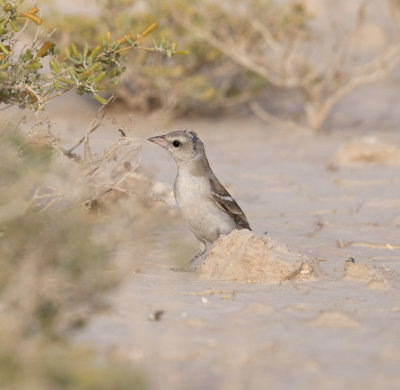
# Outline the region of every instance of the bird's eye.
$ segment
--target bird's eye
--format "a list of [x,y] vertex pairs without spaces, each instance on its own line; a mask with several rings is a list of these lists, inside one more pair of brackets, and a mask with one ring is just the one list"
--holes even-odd
[[179,140],[174,140],[176,141],[172,141],[174,142],[172,143],[174,147],[178,147],[182,144],[181,143]]

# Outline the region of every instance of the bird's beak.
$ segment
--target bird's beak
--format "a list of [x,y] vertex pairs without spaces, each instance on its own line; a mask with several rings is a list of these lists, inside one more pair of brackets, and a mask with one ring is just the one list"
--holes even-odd
[[157,136],[147,139],[150,141],[157,144],[166,149],[167,149],[168,145],[168,143],[164,136]]

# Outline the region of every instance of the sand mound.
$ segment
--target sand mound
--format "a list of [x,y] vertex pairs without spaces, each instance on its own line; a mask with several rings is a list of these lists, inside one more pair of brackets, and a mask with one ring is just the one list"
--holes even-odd
[[275,241],[269,238],[257,235],[247,230],[235,230],[228,235],[222,236],[215,242],[210,250],[208,255],[198,270],[199,274],[203,278],[218,280],[230,280],[250,282],[277,282],[294,279],[314,279],[312,266],[304,257],[296,253],[290,252],[287,247],[279,244]]
[[387,289],[392,287],[392,283],[398,279],[398,274],[394,271],[384,267],[377,267],[365,264],[354,262],[349,260],[345,262],[344,269],[344,274],[343,278],[347,280],[366,282],[369,288],[378,289]]
[[343,144],[338,150],[336,154],[336,162],[340,165],[363,165],[367,164],[390,165],[400,165],[400,152],[399,148],[393,145],[387,144],[380,141],[375,137],[365,137],[363,138],[349,141]]

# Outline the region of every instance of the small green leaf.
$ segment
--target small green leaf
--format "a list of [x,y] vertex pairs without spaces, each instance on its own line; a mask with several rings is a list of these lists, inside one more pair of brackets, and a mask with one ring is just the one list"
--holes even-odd
[[8,56],[10,53],[10,52],[1,42],[0,45],[0,49],[4,54]]
[[18,32],[19,30],[18,26],[11,20],[9,21],[11,28],[12,28],[14,32]]
[[107,102],[104,98],[99,95],[95,93],[93,96],[93,97],[103,105],[105,105]]
[[73,53],[75,57],[79,58],[79,54],[76,46],[73,42],[71,45],[72,54]]
[[71,86],[75,84],[73,81],[65,77],[59,77],[59,81],[60,81],[66,84],[71,85]]
[[57,74],[61,73],[60,72],[60,68],[59,63],[55,60],[50,60],[49,63],[49,65],[52,71],[53,71]]
[[96,46],[92,51],[90,54],[89,58],[93,61],[97,54],[101,49],[101,47],[100,46]]
[[84,50],[83,55],[85,60],[86,60],[88,53],[89,50],[89,46],[87,42],[86,41],[84,48]]
[[95,83],[97,84],[101,82],[104,78],[106,75],[106,71],[105,73],[104,71],[100,73],[94,80]]

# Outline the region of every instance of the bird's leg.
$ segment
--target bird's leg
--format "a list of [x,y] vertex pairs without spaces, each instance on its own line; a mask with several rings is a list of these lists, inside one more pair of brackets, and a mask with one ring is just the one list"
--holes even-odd
[[199,240],[200,251],[191,259],[189,260],[185,266],[186,267],[190,266],[200,257],[205,253],[207,249],[207,245],[205,241],[201,240]]
[[176,268],[172,268],[172,270],[177,271],[194,271],[196,270],[192,268],[192,264],[200,257],[205,253],[207,249],[207,245],[205,241],[199,239],[200,251],[182,267]]

